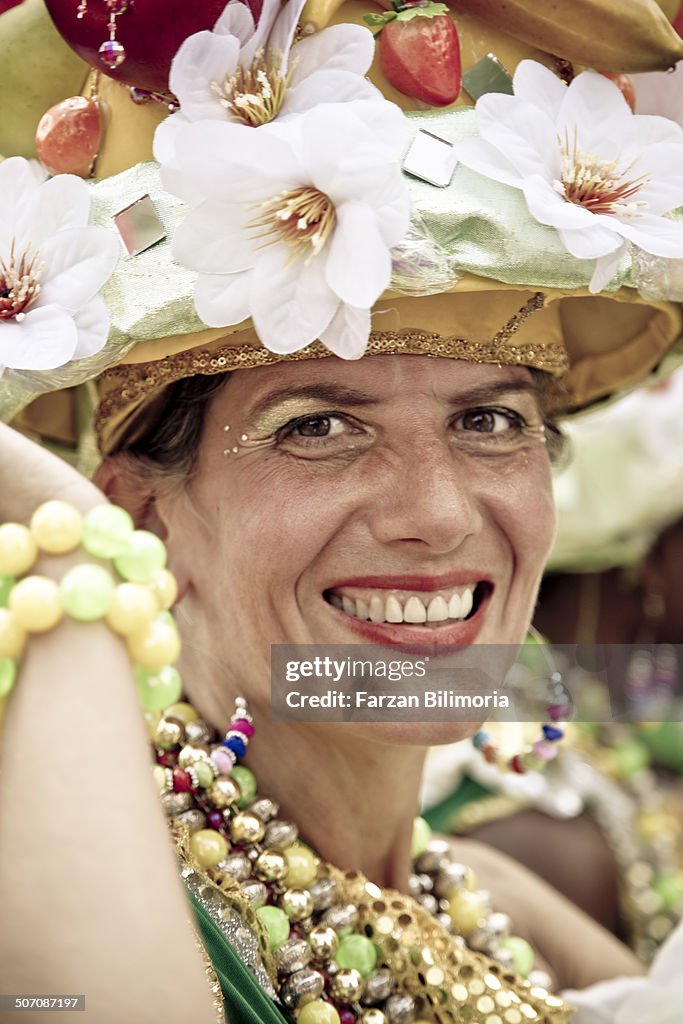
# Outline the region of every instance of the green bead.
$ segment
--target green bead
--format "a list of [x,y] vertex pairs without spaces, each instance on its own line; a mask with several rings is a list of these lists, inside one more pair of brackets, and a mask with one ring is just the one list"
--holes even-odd
[[173,666],[166,666],[157,672],[147,671],[139,667],[134,669],[137,685],[139,702],[144,711],[156,711],[165,709],[179,700],[182,693],[182,679],[177,669]]
[[16,676],[16,662],[12,659],[8,658],[0,659],[0,699],[6,697],[13,687]]
[[340,1017],[338,1012],[333,1005],[320,999],[317,999],[304,1005],[299,1012],[297,1019],[297,1024],[340,1024]]
[[211,785],[214,779],[214,773],[209,764],[205,761],[198,761],[194,763],[194,768],[197,776],[197,780],[201,788],[206,788]]
[[638,774],[649,766],[650,756],[646,746],[636,739],[633,739],[621,744],[613,750],[614,763],[617,774],[622,779],[628,779]]
[[241,765],[235,765],[232,770],[231,775],[238,784],[241,792],[241,796],[238,802],[238,808],[243,809],[249,805],[254,799],[256,795],[257,787],[256,778],[250,770]]
[[662,904],[662,910],[669,912],[677,910],[679,906],[683,903],[683,872],[679,871],[674,871],[662,874],[655,877],[652,883],[652,887],[659,896]]
[[290,931],[290,923],[289,919],[283,910],[278,907],[268,905],[260,907],[255,912],[267,930],[269,941],[269,945],[271,949],[276,949],[282,945],[288,940]]
[[368,938],[360,934],[348,934],[341,939],[335,958],[336,963],[343,969],[355,969],[365,978],[369,977],[375,968],[377,961],[377,953],[374,943]]
[[432,837],[432,829],[424,818],[420,817],[416,817],[413,823],[413,827],[411,847],[411,855],[414,860],[421,855],[425,850]]
[[143,530],[136,530],[130,535],[125,550],[114,558],[114,563],[121,576],[128,581],[140,583],[150,582],[156,573],[165,567],[167,555],[165,546],[161,539],[151,532]]
[[61,593],[65,611],[74,619],[85,622],[94,621],[105,616],[110,609],[116,585],[111,575],[103,566],[84,564],[74,567],[65,574],[61,584]]
[[114,558],[126,549],[130,537],[134,530],[134,524],[130,515],[123,509],[113,505],[102,505],[93,509],[84,517],[83,530],[81,542],[86,551],[96,557],[107,558]]
[[7,607],[8,603],[9,595],[16,582],[14,577],[6,575],[0,575],[0,607]]
[[508,952],[512,959],[514,968],[517,974],[523,978],[526,978],[533,968],[534,964],[535,956],[533,949],[527,941],[518,936],[509,936],[502,939],[500,943],[500,948]]

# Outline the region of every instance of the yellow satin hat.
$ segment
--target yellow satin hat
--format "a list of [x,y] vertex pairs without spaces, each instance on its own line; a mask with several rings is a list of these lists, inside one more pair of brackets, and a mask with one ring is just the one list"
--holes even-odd
[[[443,252],[468,250],[451,279],[435,295],[412,285],[387,291],[374,306],[367,354],[419,354],[486,362],[525,365],[545,371],[554,379],[548,398],[556,414],[568,414],[633,386],[665,361],[681,334],[683,323],[679,303],[642,298],[627,274],[622,285],[596,295],[588,292],[589,273],[557,241],[554,231],[530,220],[521,195],[494,183],[471,185],[480,176],[459,167],[455,182],[443,189],[411,177],[411,204]],[[113,313],[113,329],[118,355],[97,379],[100,401],[96,421],[101,451],[112,451],[133,416],[168,383],[197,374],[212,374],[293,359],[320,358],[331,354],[319,341],[286,356],[264,348],[249,321],[233,327],[206,329],[188,307],[194,276],[174,265],[168,241],[120,265],[103,294]],[[601,68],[618,72],[662,66],[683,53],[681,41],[667,35],[648,1],[635,21],[623,18],[613,0],[583,0],[572,14],[572,33],[556,22],[538,20],[525,0],[498,3],[468,0],[450,12],[458,30],[464,73],[492,54],[504,71],[513,72],[520,60],[531,57],[566,77],[601,58]],[[95,172],[102,182],[92,187],[99,202],[98,223],[105,223],[118,204],[121,209],[143,181],[158,210],[166,201],[152,165],[137,166],[151,158],[153,132],[166,112],[154,105],[134,106],[123,86],[103,76],[98,83],[99,98],[108,111],[108,127]],[[388,98],[404,107],[415,128],[454,142],[476,133],[471,97],[464,89],[452,108],[434,110],[397,92],[386,80],[376,59],[368,76]],[[384,10],[369,0],[309,0],[299,22],[304,34],[334,23],[361,22],[366,14]],[[73,427],[73,414],[63,396],[45,396],[24,412],[24,424],[43,429],[51,419],[53,435],[66,438]],[[153,292],[154,273],[164,277],[177,302],[155,303]],[[608,46],[595,26],[612,27]],[[130,295],[139,299],[132,318]],[[168,215],[173,226],[178,210]]]

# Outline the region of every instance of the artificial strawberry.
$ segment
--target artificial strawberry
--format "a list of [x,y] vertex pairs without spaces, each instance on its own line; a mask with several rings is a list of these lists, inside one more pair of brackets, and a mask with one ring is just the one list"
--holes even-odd
[[460,93],[461,83],[461,65],[458,35],[445,4],[423,1],[403,3],[393,0],[394,11],[379,15],[368,15],[365,19],[369,25],[380,25],[378,50],[381,69],[392,86],[402,93],[435,106],[445,106],[454,102]]

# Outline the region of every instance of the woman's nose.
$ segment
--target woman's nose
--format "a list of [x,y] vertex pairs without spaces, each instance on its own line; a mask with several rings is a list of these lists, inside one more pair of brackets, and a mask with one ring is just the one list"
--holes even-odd
[[475,484],[475,471],[468,459],[442,440],[434,438],[420,445],[409,444],[400,452],[393,452],[387,456],[376,477],[375,497],[370,514],[370,527],[376,539],[385,544],[419,543],[434,554],[446,554],[458,548],[468,536],[476,534],[482,526],[482,514]]

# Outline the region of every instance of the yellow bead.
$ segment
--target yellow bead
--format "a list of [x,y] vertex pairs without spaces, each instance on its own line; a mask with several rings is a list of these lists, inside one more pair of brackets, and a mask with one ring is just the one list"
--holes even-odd
[[147,587],[133,583],[122,583],[116,587],[109,612],[106,617],[106,621],[114,631],[124,636],[129,636],[149,625],[158,613],[158,606],[154,596]]
[[464,889],[457,889],[450,895],[448,913],[455,928],[464,938],[468,938],[481,924],[486,915],[487,905],[485,899],[477,893]]
[[71,552],[80,545],[83,525],[82,517],[76,508],[65,502],[53,500],[43,504],[34,512],[30,524],[30,529],[32,536],[39,548],[49,554],[61,554]]
[[193,722],[197,721],[198,715],[196,711],[190,704],[183,702],[178,702],[166,708],[164,712],[165,716],[178,719],[186,725]]
[[180,640],[175,626],[168,622],[158,619],[154,619],[145,630],[135,633],[128,638],[128,648],[132,659],[134,663],[149,671],[156,671],[175,662],[180,654]]
[[340,1024],[340,1017],[338,1012],[334,1006],[330,1003],[322,1000],[315,1000],[304,1005],[299,1012],[297,1019],[297,1024]]
[[164,792],[166,788],[166,776],[164,768],[161,765],[157,764],[152,768],[153,779],[159,791],[160,792]]
[[192,834],[190,838],[190,847],[201,867],[207,868],[214,867],[227,856],[228,850],[227,842],[220,833],[212,829],[200,829]]
[[300,843],[295,843],[284,851],[288,866],[288,870],[285,882],[287,887],[300,889],[308,887],[316,878],[318,866],[317,859],[310,849]]
[[156,599],[160,610],[166,610],[171,608],[177,599],[178,591],[177,583],[172,573],[166,569],[161,569],[155,574],[149,587]]
[[16,584],[9,597],[9,607],[16,617],[18,624],[29,633],[40,633],[48,631],[56,626],[63,614],[62,598],[59,586],[54,580],[39,576],[27,576]]
[[150,741],[154,738],[157,728],[162,716],[162,710],[155,710],[151,711],[145,710],[143,716]]
[[20,658],[26,641],[26,632],[19,624],[14,614],[8,609],[0,608],[0,658]]
[[6,523],[0,526],[0,575],[20,576],[29,571],[36,561],[38,550],[36,543],[31,533],[25,526],[14,523]]

